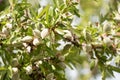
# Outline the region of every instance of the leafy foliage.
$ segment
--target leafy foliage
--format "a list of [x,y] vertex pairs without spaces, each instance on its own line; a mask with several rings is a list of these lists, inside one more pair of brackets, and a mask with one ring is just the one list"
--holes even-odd
[[[79,66],[84,67],[85,62],[90,65],[90,68],[93,75],[97,74],[97,73],[101,72],[102,76],[102,80],[104,80],[108,76],[114,76],[113,71],[120,72],[120,57],[119,53],[120,47],[120,39],[119,41],[120,35],[119,29],[120,13],[120,2],[116,0],[112,0],[105,6],[103,1],[93,0],[92,2],[89,0],[83,1],[85,0],[45,0],[45,3],[40,2],[40,6],[37,2],[35,4],[31,4],[32,2],[25,0],[9,0],[10,5],[4,10],[0,12],[0,55],[2,60],[0,67],[0,79],[3,80],[66,80],[65,75],[65,71],[66,65],[73,67],[69,64],[73,64],[76,66],[81,65]],[[100,19],[90,21],[89,18],[90,17],[96,18],[95,14]],[[103,8],[108,11],[106,13],[98,12]],[[92,8],[95,7],[100,8],[97,10]],[[81,9],[85,10],[85,14]],[[93,15],[91,14],[96,13]],[[91,5],[91,7],[88,6]]]

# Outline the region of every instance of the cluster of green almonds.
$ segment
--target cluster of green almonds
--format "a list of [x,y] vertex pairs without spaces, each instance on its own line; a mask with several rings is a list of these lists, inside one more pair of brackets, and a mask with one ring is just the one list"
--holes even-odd
[[41,31],[37,29],[34,29],[33,32],[33,36],[26,36],[21,39],[21,41],[22,41],[24,46],[26,47],[28,53],[29,52],[31,51],[31,46],[30,46],[26,43],[31,43],[35,46],[37,46],[41,43],[41,39],[43,39],[48,36],[50,31],[49,30],[48,28],[43,28],[45,29],[41,29],[43,30]]

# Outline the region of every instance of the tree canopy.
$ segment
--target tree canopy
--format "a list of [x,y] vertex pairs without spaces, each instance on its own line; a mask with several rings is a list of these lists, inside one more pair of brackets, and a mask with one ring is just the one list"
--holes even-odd
[[3,4],[0,7],[0,60],[1,58],[0,65],[0,80],[66,80],[65,71],[66,66],[69,66],[72,70],[71,64],[78,68],[82,69],[86,67],[90,68],[91,72],[89,76],[85,75],[80,75],[80,80],[88,80],[89,78],[98,74],[101,74],[103,80],[107,77],[114,76],[114,71],[120,73],[120,15],[120,0],[7,0],[0,0],[0,4]]

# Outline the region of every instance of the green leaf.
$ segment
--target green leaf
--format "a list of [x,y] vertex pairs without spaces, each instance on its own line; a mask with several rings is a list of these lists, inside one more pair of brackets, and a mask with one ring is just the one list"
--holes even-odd
[[49,6],[50,8],[49,4],[46,9],[46,20],[48,24],[49,27]]
[[0,67],[0,71],[3,71],[7,70],[5,67]]
[[106,80],[106,72],[105,68],[103,68],[102,75],[102,80]]
[[71,44],[67,44],[64,48],[62,52],[62,54],[67,54],[69,51],[70,47],[72,47]]
[[33,35],[33,31],[31,30],[34,30],[30,27],[29,29],[28,27],[27,34],[28,35],[32,36]]
[[117,66],[108,65],[108,67],[112,70],[117,72],[120,73],[120,68],[116,67]]
[[92,60],[91,64],[90,62],[90,70],[93,70],[95,66],[95,60]]
[[[39,18],[43,17],[43,15],[46,14],[46,17],[47,18],[48,18],[48,14],[47,16],[48,13],[47,10],[48,12],[48,10],[50,6],[49,5],[47,6],[42,10],[40,14],[38,14],[37,18]],[[47,12],[47,13],[47,14],[45,13]]]

